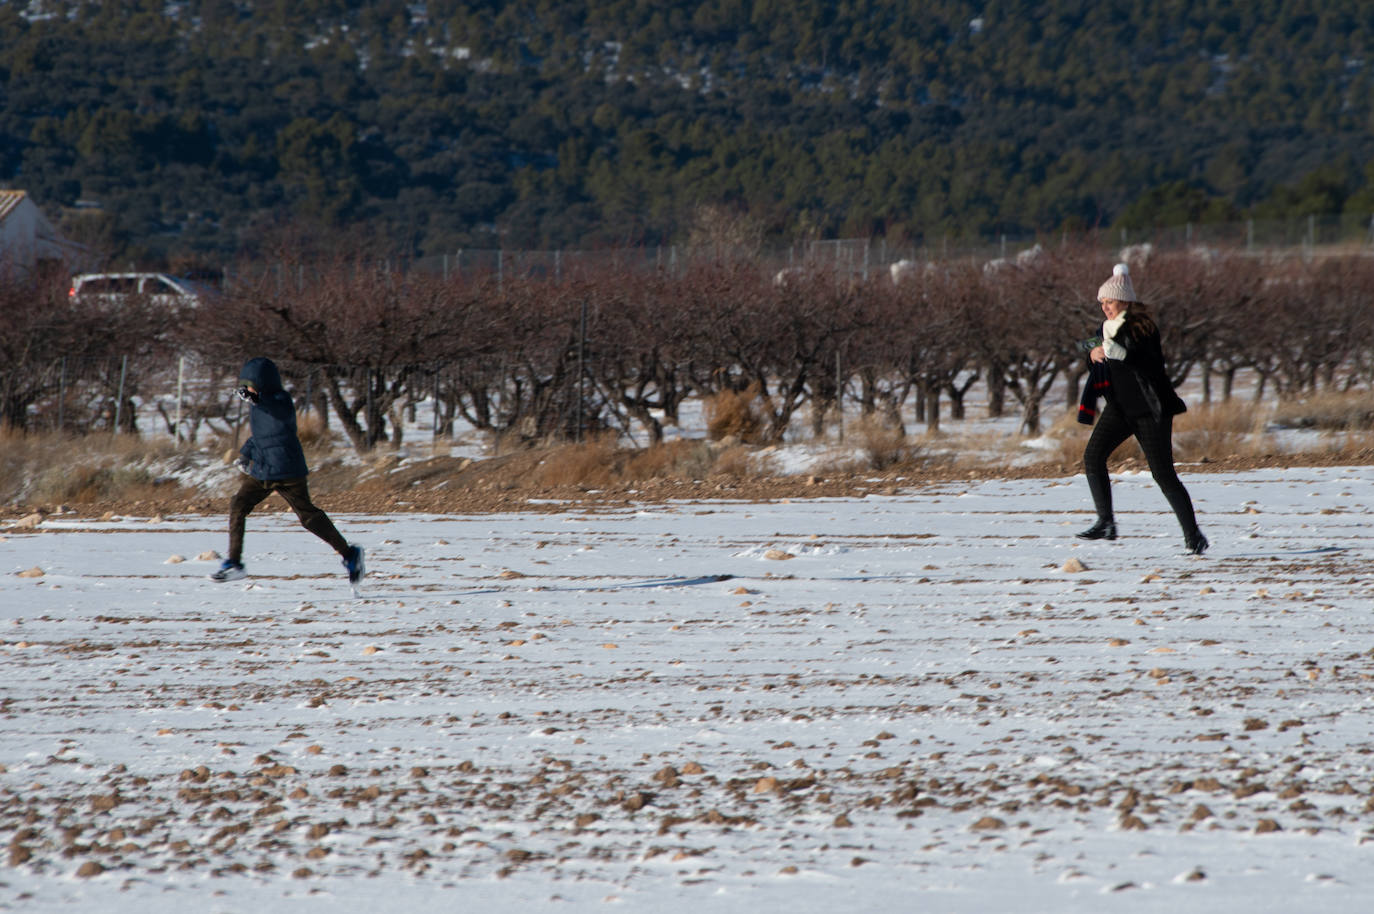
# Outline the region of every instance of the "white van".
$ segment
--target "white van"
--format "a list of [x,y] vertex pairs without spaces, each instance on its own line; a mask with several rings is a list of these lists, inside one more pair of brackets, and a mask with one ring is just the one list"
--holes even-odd
[[135,296],[145,297],[153,303],[171,306],[196,306],[204,299],[208,290],[199,283],[158,273],[130,273],[81,274],[73,277],[69,293],[72,298],[91,298],[110,304],[118,304]]

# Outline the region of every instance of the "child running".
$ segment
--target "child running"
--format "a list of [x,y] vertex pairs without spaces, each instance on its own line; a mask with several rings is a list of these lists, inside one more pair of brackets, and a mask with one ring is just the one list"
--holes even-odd
[[305,528],[330,545],[342,558],[351,584],[357,585],[365,573],[363,548],[346,542],[325,512],[312,503],[307,484],[308,467],[298,435],[294,401],[283,388],[278,367],[268,358],[258,357],[247,360],[240,374],[237,394],[250,404],[250,437],[242,447],[236,464],[246,476],[231,501],[229,515],[229,555],[210,577],[215,582],[228,582],[247,576],[242,560],[243,541],[247,515],[274,491],[282,496]]

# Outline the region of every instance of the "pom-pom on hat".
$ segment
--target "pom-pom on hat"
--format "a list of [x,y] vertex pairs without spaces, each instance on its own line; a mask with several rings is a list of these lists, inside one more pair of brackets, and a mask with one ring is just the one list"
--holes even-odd
[[1126,302],[1140,302],[1135,292],[1129,272],[1129,266],[1125,263],[1117,263],[1113,269],[1113,274],[1099,289],[1097,297],[1099,301],[1108,299]]

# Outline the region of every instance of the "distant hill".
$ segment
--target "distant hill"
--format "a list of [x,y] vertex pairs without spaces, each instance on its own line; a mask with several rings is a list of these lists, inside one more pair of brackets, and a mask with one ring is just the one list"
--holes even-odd
[[343,228],[363,225],[407,255],[476,247],[551,248],[681,240],[705,204],[742,214],[765,239],[870,235],[905,240],[1075,228],[1341,213],[1364,225],[1374,211],[1373,5],[1355,0],[1212,0],[1194,3],[836,0],[518,0],[402,2],[159,0],[0,2],[0,185],[27,188],[50,212],[87,200],[75,230],[122,259],[216,258],[251,246],[282,222]]

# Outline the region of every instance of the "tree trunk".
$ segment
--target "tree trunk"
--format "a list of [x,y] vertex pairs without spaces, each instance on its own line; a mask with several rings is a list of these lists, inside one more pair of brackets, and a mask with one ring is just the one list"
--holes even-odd
[[1071,411],[1075,410],[1079,404],[1083,381],[1086,370],[1080,369],[1068,376],[1068,382],[1066,385],[1066,407]]
[[326,378],[323,385],[330,403],[338,417],[346,435],[356,451],[361,454],[369,450],[370,446],[362,429],[358,423],[354,414],[345,401],[339,388],[337,378],[331,376]]
[[1039,435],[1041,422],[1041,406],[1039,397],[1029,397],[1023,406],[1022,429],[1026,435]]
[[926,386],[922,394],[925,406],[925,417],[927,432],[936,433],[940,430],[940,384],[933,383]]
[[988,394],[988,418],[1001,418],[1005,410],[1005,399],[1006,389],[1004,376],[999,365],[989,364],[986,369],[985,375],[987,380]]

